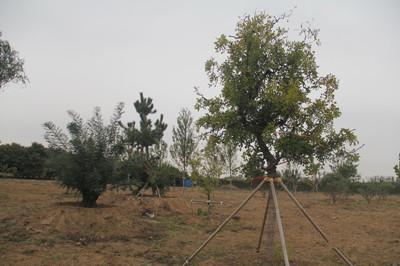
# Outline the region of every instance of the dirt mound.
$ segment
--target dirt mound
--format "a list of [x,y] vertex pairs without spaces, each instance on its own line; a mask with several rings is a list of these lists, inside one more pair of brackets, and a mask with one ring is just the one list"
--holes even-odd
[[157,217],[175,216],[190,211],[187,201],[177,198],[134,197],[130,193],[116,194],[111,192],[107,192],[102,195],[97,208],[81,208],[77,200],[63,201],[58,201],[51,204],[51,211],[47,212],[27,229],[33,228],[37,232],[58,232],[65,235],[73,235],[83,231],[86,235],[90,235],[94,237],[105,238],[112,227],[112,232],[118,232],[133,237],[137,234],[143,231],[147,231],[145,219],[149,219]]

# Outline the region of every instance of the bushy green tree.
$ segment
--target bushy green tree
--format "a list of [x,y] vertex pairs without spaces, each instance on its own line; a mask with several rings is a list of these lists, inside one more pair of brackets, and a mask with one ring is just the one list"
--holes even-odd
[[370,182],[374,184],[376,188],[376,195],[378,199],[378,201],[387,199],[387,197],[395,187],[392,183],[390,179],[392,179],[389,177],[379,176],[375,176],[371,178],[370,177]]
[[370,182],[366,183],[361,183],[359,188],[359,192],[362,197],[366,200],[369,205],[372,199],[372,198],[376,196],[376,185]]
[[358,186],[359,182],[358,181],[360,177],[358,174],[357,167],[358,165],[355,164],[355,160],[358,160],[358,156],[354,158],[346,161],[342,161],[331,166],[331,169],[335,172],[341,175],[345,181],[347,185],[347,186],[344,192],[343,196],[346,200],[348,198],[349,194],[351,194],[358,191]]
[[46,131],[45,137],[50,147],[57,151],[52,159],[52,165],[56,172],[62,187],[79,191],[82,197],[81,205],[84,207],[97,207],[96,202],[100,195],[106,190],[107,184],[113,184],[117,183],[120,176],[117,169],[119,155],[122,151],[122,146],[119,140],[119,123],[123,110],[123,103],[119,103],[115,109],[114,113],[110,121],[109,125],[104,125],[100,107],[95,107],[92,118],[86,122],[74,111],[67,111],[72,120],[67,126],[70,138],[58,127],[52,122],[47,122],[43,125]]
[[152,170],[150,178],[152,179],[152,183],[153,183],[157,184],[157,188],[159,189],[160,196],[163,196],[168,191],[170,186],[173,185],[174,180],[180,178],[181,178],[182,174],[180,170],[177,168],[167,163],[161,163],[163,164],[159,165],[155,168]]
[[325,194],[329,196],[334,204],[347,193],[348,187],[348,180],[343,177],[340,173],[336,172],[326,174],[322,179],[321,182],[321,187]]
[[[3,89],[6,84],[10,82],[21,82],[25,84],[28,80],[27,76],[26,76],[23,68],[24,60],[19,58],[18,52],[11,47],[8,41],[0,39],[0,90]],[[0,31],[0,38],[2,35]]]
[[346,161],[344,160],[340,160],[340,157],[336,157],[337,159],[335,164],[331,165],[332,173],[329,173],[324,176],[321,181],[321,187],[326,194],[330,196],[334,204],[335,204],[338,199],[342,198],[347,199],[351,192],[358,192],[358,182],[359,176],[357,173],[357,166],[354,161],[358,159],[358,156],[354,156]]

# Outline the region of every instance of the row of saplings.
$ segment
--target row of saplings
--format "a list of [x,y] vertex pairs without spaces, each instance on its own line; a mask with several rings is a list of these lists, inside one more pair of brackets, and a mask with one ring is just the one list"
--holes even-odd
[[358,174],[357,176],[357,166],[351,162],[333,167],[333,171],[324,175],[322,178],[307,179],[301,179],[298,171],[289,167],[283,171],[283,182],[287,184],[288,187],[294,191],[298,190],[305,191],[321,191],[328,195],[334,204],[340,200],[346,200],[350,195],[359,194],[363,197],[368,204],[375,198],[379,201],[386,200],[388,195],[393,194],[400,194],[400,182],[396,181],[393,177],[376,176],[371,178],[366,182],[361,182]]
[[341,179],[334,175],[328,175],[323,179],[321,181],[321,188],[331,199],[334,204],[341,199],[347,199],[351,194],[357,193],[361,195],[366,201],[369,205],[373,198],[375,198],[379,201],[382,200],[386,200],[388,195],[393,194],[400,191],[400,183],[390,181],[390,178],[379,177],[375,177],[371,178],[368,182],[351,181]]

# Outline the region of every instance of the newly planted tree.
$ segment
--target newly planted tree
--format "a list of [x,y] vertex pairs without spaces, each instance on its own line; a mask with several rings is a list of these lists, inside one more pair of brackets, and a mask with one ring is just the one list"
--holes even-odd
[[220,149],[217,145],[207,145],[207,147],[191,159],[190,162],[192,169],[191,179],[195,181],[202,188],[202,192],[207,195],[208,205],[208,215],[211,211],[211,195],[216,187],[219,183],[219,178],[223,171],[223,162],[222,155]]
[[334,204],[341,198],[346,194],[349,188],[348,180],[339,173],[337,172],[327,173],[322,179],[321,182],[321,186],[325,194],[329,196]]
[[195,134],[194,129],[193,117],[191,116],[191,112],[186,108],[182,108],[177,119],[177,127],[173,127],[173,133],[172,137],[173,143],[170,149],[170,153],[173,160],[177,165],[178,167],[183,173],[185,177],[188,176],[188,169],[190,160],[196,148],[197,143]]
[[58,151],[52,159],[52,168],[56,170],[58,178],[62,186],[71,189],[76,190],[81,194],[82,198],[81,206],[86,207],[96,207],[96,202],[100,195],[106,190],[107,184],[112,184],[117,182],[119,177],[117,169],[118,155],[122,152],[122,147],[119,141],[119,127],[118,123],[123,112],[123,103],[119,103],[116,108],[112,117],[109,125],[104,125],[100,108],[96,106],[92,118],[86,122],[74,111],[67,111],[72,120],[67,126],[70,138],[58,127],[52,122],[47,122],[43,125],[46,131],[45,137],[50,147]]

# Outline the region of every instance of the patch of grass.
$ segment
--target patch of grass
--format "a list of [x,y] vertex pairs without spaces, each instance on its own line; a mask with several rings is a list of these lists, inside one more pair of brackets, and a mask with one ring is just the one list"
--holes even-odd
[[2,234],[10,231],[11,228],[17,224],[14,222],[7,222],[6,218],[5,220],[4,218],[2,221],[1,219],[0,230],[0,234]]
[[130,241],[129,237],[128,237],[124,235],[116,234],[118,235],[114,235],[113,234],[112,239],[117,241],[128,242]]
[[[274,262],[277,263],[273,265],[284,265],[284,256],[281,243],[275,243],[274,248],[274,253],[276,257],[277,261]],[[286,244],[286,248],[288,255],[288,260],[290,260],[292,259],[289,255],[292,249],[288,246]]]
[[37,241],[37,245],[41,245],[43,244],[47,246],[52,247],[55,245],[56,241],[53,239],[46,238],[42,238]]
[[393,203],[389,204],[386,204],[386,206],[391,207],[400,207],[400,203]]
[[30,238],[31,234],[20,229],[15,228],[12,230],[7,234],[3,235],[3,239],[4,239],[7,241],[19,243],[17,242],[23,242]]
[[36,251],[31,249],[26,248],[22,250],[22,254],[29,255],[34,253]]
[[71,259],[71,260],[76,261],[77,261],[77,257],[75,256],[74,255]]
[[6,194],[0,194],[0,200],[5,200],[9,199],[9,196]]
[[[201,208],[198,208],[197,211],[197,215],[200,216],[208,216],[208,212],[206,211],[203,212]],[[211,215],[211,212],[210,213]]]
[[62,258],[62,256],[58,255],[51,255],[51,258],[57,260],[61,260]]
[[79,192],[75,192],[76,191],[72,192],[67,192],[63,194],[64,198],[79,198],[80,196]]
[[78,234],[67,234],[66,237],[66,239],[74,242],[78,242],[81,239],[85,238],[85,237]]
[[363,200],[359,200],[358,199],[357,204],[362,205],[367,205],[367,202]]

